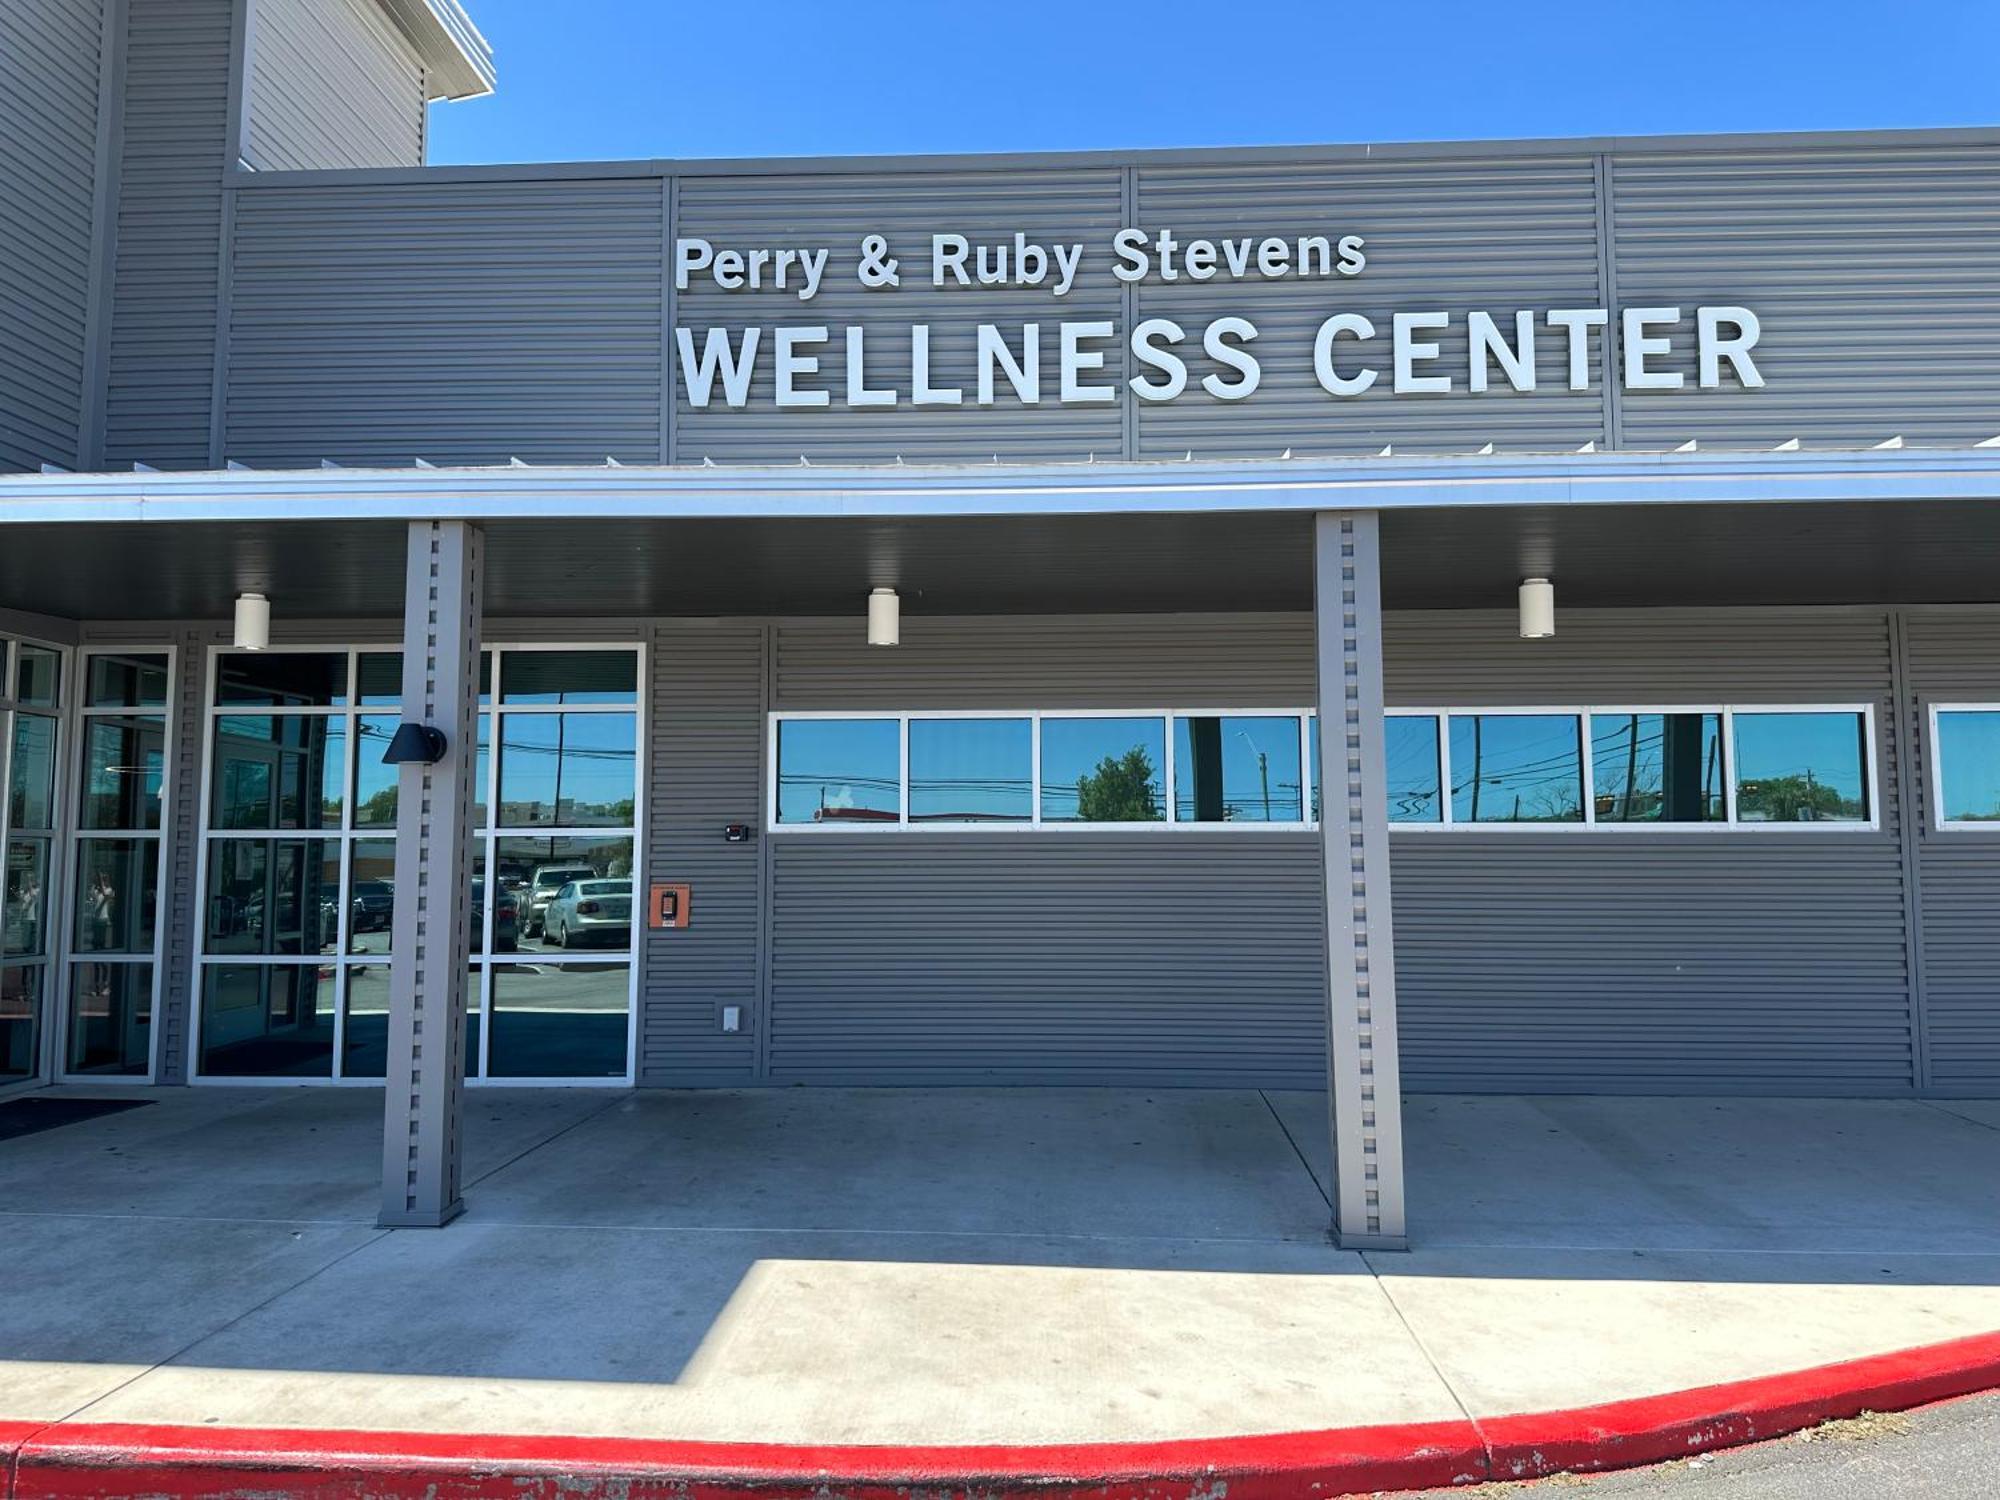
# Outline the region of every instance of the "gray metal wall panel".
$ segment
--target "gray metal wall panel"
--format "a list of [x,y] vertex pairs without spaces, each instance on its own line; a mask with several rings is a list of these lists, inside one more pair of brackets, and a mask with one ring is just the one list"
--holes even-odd
[[[838,336],[848,323],[870,323],[866,367],[871,384],[899,386],[905,398],[892,409],[777,410],[772,405],[771,358],[766,348],[748,406],[731,411],[717,393],[710,408],[694,410],[677,375],[675,458],[687,462],[809,457],[818,460],[986,458],[996,453],[1020,461],[1109,457],[1122,451],[1122,418],[1117,405],[1059,405],[1056,400],[1057,323],[1122,319],[1122,292],[1110,271],[1109,242],[1119,226],[1121,173],[1111,169],[855,175],[680,177],[676,237],[705,237],[721,247],[827,246],[831,251],[822,290],[808,303],[789,290],[723,292],[704,276],[679,295],[675,323],[692,330],[698,350],[708,326],[768,325],[818,325]],[[937,231],[1010,244],[1016,230],[1042,242],[1087,242],[1076,286],[1059,299],[1047,288],[934,288],[929,284],[930,236]],[[975,405],[974,329],[979,322],[999,325],[1019,350],[1018,325],[1039,323],[1044,401],[1030,408],[1006,398],[988,410]],[[907,325],[931,325],[934,384],[964,387],[961,406],[914,408],[909,401],[910,340]],[[902,286],[892,291],[864,289],[857,280],[858,246],[869,233],[884,233],[901,264]],[[823,350],[821,386],[844,393],[845,369],[838,341]],[[1122,340],[1107,343],[1102,383],[1124,383]]]
[[243,157],[252,168],[266,170],[415,166],[424,162],[425,71],[408,43],[372,0],[252,0],[248,100]]
[[84,392],[85,341],[93,231],[98,103],[103,23],[102,0],[0,0],[0,469],[34,469],[44,462],[76,466]]
[[1905,642],[1921,760],[1916,784],[1922,806],[1917,841],[1917,870],[1921,892],[1927,1040],[1932,1090],[1943,1095],[2000,1095],[2000,831],[1946,832],[1931,828],[1928,706],[1935,702],[2000,702],[2000,611],[1910,611],[1905,614]]
[[229,130],[232,0],[129,0],[114,294],[106,404],[105,465],[145,462],[163,468],[207,467],[218,313],[223,164]]
[[[1156,273],[1139,287],[1136,318],[1168,317],[1188,328],[1191,381],[1217,368],[1200,355],[1200,328],[1214,318],[1234,314],[1255,323],[1263,378],[1257,393],[1242,402],[1222,403],[1195,391],[1171,403],[1137,402],[1138,457],[1273,456],[1290,446],[1299,455],[1373,453],[1389,442],[1470,452],[1490,440],[1507,450],[1563,451],[1608,438],[1599,341],[1593,340],[1590,390],[1569,391],[1566,337],[1538,326],[1535,393],[1515,392],[1495,370],[1488,393],[1469,394],[1465,312],[1489,311],[1512,340],[1515,311],[1607,305],[1600,285],[1594,157],[1581,151],[1574,156],[1164,168],[1138,169],[1138,223],[1153,233],[1171,227],[1178,239],[1360,234],[1369,260],[1358,278],[1163,282]],[[1455,389],[1447,396],[1392,395],[1388,354],[1392,312],[1444,309],[1454,325],[1437,337],[1441,358],[1423,373],[1450,375]],[[1326,393],[1314,378],[1312,354],[1316,329],[1333,312],[1362,312],[1379,332],[1365,354],[1343,339],[1339,369],[1378,368],[1382,378],[1362,397],[1341,400]]]
[[662,200],[657,180],[629,179],[246,190],[238,193],[228,376],[227,457],[254,464],[405,463],[417,456],[441,463],[537,462],[658,461],[660,440]]
[[1624,441],[1633,448],[1667,448],[1692,437],[1727,445],[1769,445],[1799,436],[1808,444],[1868,444],[1896,435],[1931,444],[1979,441],[2000,431],[1994,392],[2000,389],[2000,266],[1991,223],[2000,198],[2000,154],[1989,148],[1844,149],[1618,154],[1612,160],[1616,285],[1623,305],[1680,305],[1690,318],[1699,303],[1736,303],[1757,311],[1765,330],[1755,358],[1769,386],[1736,398],[1695,391],[1693,356],[1656,361],[1687,376],[1687,392],[1628,392],[1624,401]]
[[[761,765],[765,687],[765,629],[757,623],[678,621],[652,631],[646,878],[691,882],[690,926],[683,930],[650,931],[645,935],[638,1078],[641,1085],[744,1085],[755,1078],[761,940]],[[742,1006],[744,1030],[731,1036],[720,1031],[720,1008],[727,1003]],[[747,823],[760,831],[749,844],[725,844],[721,831],[730,822]]]
[[1512,615],[1474,612],[1395,616],[1387,625],[1391,705],[1875,702],[1884,826],[1879,832],[1585,833],[1398,833],[1393,841],[1404,1080],[1412,1091],[1827,1094],[1909,1093],[1915,1085],[1912,1003],[1895,778],[1891,657],[1887,615],[1856,611],[1569,611],[1553,641],[1521,642]]

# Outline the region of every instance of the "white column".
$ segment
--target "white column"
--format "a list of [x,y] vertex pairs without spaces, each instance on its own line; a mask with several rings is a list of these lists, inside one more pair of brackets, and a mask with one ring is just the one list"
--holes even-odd
[[380,1224],[386,1227],[438,1227],[461,1213],[460,1166],[467,976],[470,944],[471,820],[477,752],[483,541],[478,527],[463,522],[419,522],[409,526],[403,649],[402,722],[433,726],[445,735],[445,755],[435,764],[405,763],[399,768],[394,925]]
[[1327,929],[1329,1102],[1334,1156],[1334,1235],[1342,1248],[1406,1249],[1401,1108],[1384,756],[1382,623],[1378,516],[1375,512],[1325,513],[1315,516],[1315,592],[1322,838]]

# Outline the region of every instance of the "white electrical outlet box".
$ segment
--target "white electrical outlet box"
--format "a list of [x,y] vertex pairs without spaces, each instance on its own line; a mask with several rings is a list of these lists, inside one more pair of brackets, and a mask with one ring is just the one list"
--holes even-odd
[[721,1008],[721,1030],[725,1033],[737,1033],[741,1031],[742,1007],[735,1005],[727,1005]]

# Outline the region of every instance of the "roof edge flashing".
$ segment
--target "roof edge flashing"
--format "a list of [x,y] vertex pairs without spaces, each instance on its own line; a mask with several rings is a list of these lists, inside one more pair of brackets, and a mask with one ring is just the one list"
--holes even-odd
[[410,40],[425,67],[427,97],[431,100],[456,100],[483,96],[494,92],[496,77],[491,46],[459,0],[378,0],[383,10]]

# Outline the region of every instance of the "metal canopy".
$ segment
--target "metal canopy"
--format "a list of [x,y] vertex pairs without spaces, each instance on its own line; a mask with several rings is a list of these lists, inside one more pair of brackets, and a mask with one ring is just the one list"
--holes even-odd
[[[1308,512],[907,519],[637,520],[551,518],[487,522],[486,611],[493,616],[546,617],[840,614],[857,608],[868,587],[896,586],[912,614],[1293,610],[1311,607],[1311,517]],[[1402,510],[1383,514],[1384,596],[1392,609],[1508,607],[1521,576],[1552,575],[1563,607],[1853,603],[1975,603],[2000,601],[2000,503],[1904,501],[1884,504],[1672,505]],[[395,619],[401,610],[404,522],[375,520],[244,523],[16,525],[0,529],[0,606],[72,619],[221,619],[240,590],[269,592],[281,617]]]

